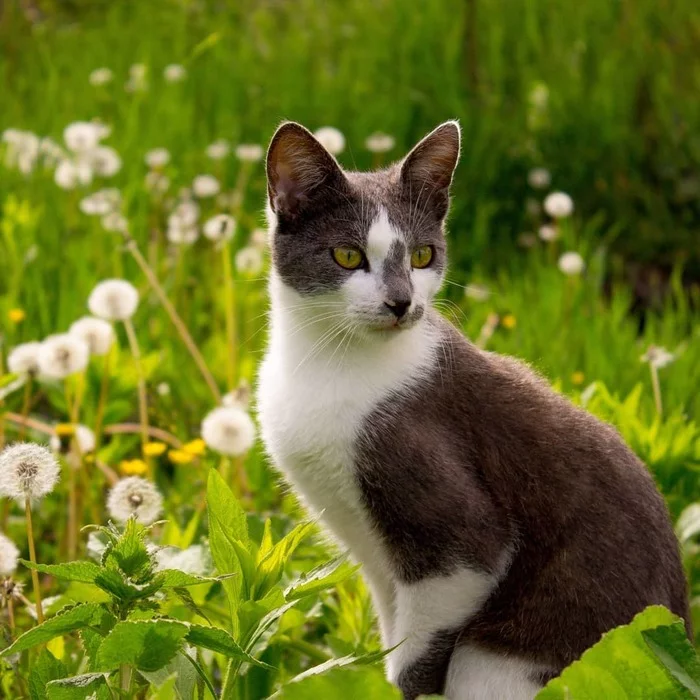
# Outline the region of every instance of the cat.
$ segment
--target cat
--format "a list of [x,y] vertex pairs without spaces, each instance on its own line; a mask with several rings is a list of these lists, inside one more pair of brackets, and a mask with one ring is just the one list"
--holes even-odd
[[627,622],[649,604],[663,604],[690,623],[685,580],[677,544],[665,506],[647,470],[613,428],[568,402],[522,362],[478,349],[431,307],[447,267],[445,227],[453,175],[460,153],[460,128],[451,120],[427,135],[401,162],[373,173],[345,172],[309,131],[294,122],[283,123],[272,138],[267,156],[268,202],[272,258],[270,339],[258,381],[257,402],[263,440],[271,459],[310,510],[319,514],[330,534],[360,562],[378,617],[382,643],[388,650],[387,673],[408,700],[421,694],[444,693],[452,700],[528,700],[610,628]]

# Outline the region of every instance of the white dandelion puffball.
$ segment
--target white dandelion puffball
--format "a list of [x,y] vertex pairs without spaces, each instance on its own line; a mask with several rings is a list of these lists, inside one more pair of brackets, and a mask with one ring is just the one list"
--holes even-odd
[[560,256],[558,263],[558,267],[565,275],[572,276],[580,275],[585,268],[585,263],[581,255],[576,252],[566,252]]
[[85,342],[88,346],[89,350],[92,355],[103,356],[110,350],[114,341],[114,331],[112,325],[103,319],[89,316],[85,316],[72,324],[69,329],[69,334],[76,336]]
[[145,178],[145,183],[146,189],[157,194],[161,194],[167,191],[170,186],[170,179],[162,173],[157,171],[150,171]]
[[365,144],[366,148],[371,152],[378,153],[384,153],[394,148],[395,140],[391,135],[378,132],[371,135],[366,139]]
[[255,427],[248,413],[238,406],[225,406],[214,409],[204,418],[201,428],[201,435],[207,445],[212,449],[222,454],[230,456],[238,456],[247,452],[255,442]]
[[7,358],[7,363],[9,371],[14,374],[25,375],[34,375],[38,373],[39,369],[39,355],[41,348],[41,342],[28,342],[16,346],[9,354]]
[[95,173],[102,177],[111,177],[117,173],[122,168],[122,160],[116,150],[108,146],[99,146],[88,153],[88,158],[89,164]]
[[236,223],[232,216],[221,214],[208,219],[204,224],[203,231],[205,237],[214,242],[222,242],[231,240],[234,235],[236,227]]
[[530,186],[535,189],[546,189],[551,183],[551,174],[547,169],[539,167],[541,168],[535,168],[529,171],[527,179]]
[[236,157],[240,160],[246,162],[258,162],[264,157],[264,151],[263,147],[257,144],[241,144],[235,148]]
[[94,70],[90,73],[89,80],[90,84],[94,86],[102,86],[112,81],[113,77],[113,73],[110,69],[106,67],[102,67]]
[[139,292],[129,281],[118,279],[110,279],[97,284],[88,298],[88,308],[93,315],[108,321],[123,321],[132,317],[136,311],[139,301]]
[[88,185],[92,180],[92,170],[87,163],[78,164],[68,159],[63,159],[58,164],[54,173],[54,181],[61,189],[68,190],[74,189],[79,185]]
[[653,368],[660,369],[672,363],[676,359],[675,355],[664,348],[660,346],[651,345],[645,354],[640,357],[642,362],[648,362]]
[[38,360],[39,368],[39,374],[50,379],[63,379],[78,372],[83,371],[87,366],[89,359],[89,348],[86,342],[75,336],[67,333],[63,333],[47,337],[41,344]]
[[198,221],[200,210],[196,202],[188,200],[179,203],[168,218],[168,227],[188,228],[194,226]]
[[158,384],[156,389],[159,396],[164,397],[169,396],[171,392],[171,386],[166,382],[162,382]]
[[236,252],[235,261],[237,271],[244,275],[254,275],[260,273],[264,266],[264,255],[260,248],[253,246],[247,246]]
[[123,215],[116,211],[112,211],[101,218],[101,225],[106,231],[124,233],[128,232],[128,221]]
[[4,449],[0,454],[0,495],[16,499],[22,502],[27,498],[31,500],[38,500],[53,490],[59,478],[60,468],[52,453],[44,446],[33,443],[16,443]]
[[96,192],[82,199],[79,206],[81,210],[87,215],[104,216],[120,206],[121,202],[121,193],[115,188],[108,188]]
[[156,169],[161,168],[168,164],[171,158],[170,153],[166,148],[156,148],[149,151],[145,154],[145,162],[148,167]]
[[53,167],[59,163],[62,159],[66,158],[66,153],[61,146],[48,137],[46,137],[41,140],[40,147],[40,152],[43,157],[45,166]]
[[220,139],[206,147],[206,155],[213,160],[222,160],[226,158],[230,151],[230,145],[225,139]]
[[19,556],[19,550],[11,540],[0,532],[0,576],[4,577],[8,577],[13,575],[17,569]]
[[544,202],[544,208],[547,214],[553,218],[557,219],[569,217],[573,213],[574,205],[572,198],[567,194],[563,192],[553,192],[547,196]]
[[260,229],[256,229],[251,233],[250,240],[251,245],[255,246],[262,249],[266,248],[268,244],[268,239],[269,239],[267,230],[258,228]]
[[199,238],[199,230],[197,226],[182,226],[175,224],[169,224],[166,233],[166,235],[168,242],[174,245],[193,245]]
[[201,198],[208,198],[217,195],[220,191],[220,183],[213,175],[203,174],[195,177],[192,184],[192,189],[195,196]]
[[66,127],[63,134],[67,148],[75,153],[83,153],[91,151],[97,147],[101,139],[106,135],[103,126],[99,124],[91,122],[82,122],[78,121],[71,124]]
[[345,138],[341,131],[334,127],[327,126],[319,129],[314,134],[316,138],[324,147],[327,151],[333,155],[338,155],[345,149]]
[[[96,444],[96,440],[94,432],[88,427],[84,425],[76,425],[74,428],[74,438],[80,452],[84,455],[94,451]],[[50,447],[53,452],[59,454],[62,449],[62,441],[59,435],[55,434],[50,437]]]
[[559,235],[558,229],[554,226],[550,225],[542,225],[538,230],[538,235],[541,240],[545,242],[551,242],[557,239]]
[[163,75],[166,81],[170,83],[174,83],[179,82],[185,79],[186,75],[186,70],[183,65],[175,64],[170,64],[165,67]]
[[150,525],[158,519],[162,511],[163,505],[163,500],[162,496],[154,484],[140,477],[128,477],[118,481],[108,494],[107,509],[110,517],[121,523],[126,522],[130,517],[134,517],[139,522],[144,525]]

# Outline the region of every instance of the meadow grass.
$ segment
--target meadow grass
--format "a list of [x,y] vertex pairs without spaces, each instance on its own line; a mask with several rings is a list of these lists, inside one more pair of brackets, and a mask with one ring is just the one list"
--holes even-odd
[[[265,188],[263,162],[236,157],[235,146],[264,144],[282,117],[342,129],[348,144],[338,159],[347,167],[368,168],[399,157],[413,141],[444,118],[460,117],[465,145],[455,187],[450,229],[451,266],[438,307],[476,343],[527,360],[561,391],[614,425],[651,469],[677,525],[691,586],[696,630],[700,624],[698,547],[700,483],[700,291],[687,280],[693,264],[690,233],[695,200],[673,199],[697,156],[671,136],[658,137],[651,162],[645,148],[669,126],[683,130],[699,124],[691,77],[679,74],[698,11],[687,3],[514,3],[384,3],[353,2],[207,5],[188,3],[38,4],[44,21],[30,24],[13,4],[6,6],[0,29],[3,93],[0,125],[50,137],[65,151],[64,128],[75,121],[96,119],[112,128],[102,142],[115,148],[123,163],[114,176],[67,189],[56,184],[56,166],[38,157],[23,174],[6,138],[0,168],[0,441],[56,439],[62,478],[56,490],[33,507],[33,537],[28,542],[26,511],[4,500],[1,527],[28,559],[30,542],[35,542],[45,613],[55,630],[35,626],[29,569],[6,572],[1,619],[9,652],[0,668],[0,686],[6,697],[74,697],[190,697],[263,698],[278,690],[280,697],[396,697],[376,667],[378,642],[369,596],[355,568],[324,544],[272,472],[258,443],[229,451],[202,422],[225,393],[239,429],[254,409],[246,400],[267,336],[267,248],[260,232]],[[114,321],[115,346],[66,379],[49,381],[7,371],[8,354],[19,345],[64,332],[88,311],[88,297],[98,283],[109,278],[128,279],[139,292],[139,306],[128,322]],[[191,229],[167,224],[178,203],[189,202],[196,175],[215,175],[224,196],[198,197],[197,233],[214,214],[232,214],[237,225],[231,241],[172,243]],[[106,497],[121,478],[145,477],[165,498],[156,516],[122,522]],[[128,232],[107,232],[100,216],[85,215],[85,197],[105,187],[117,187]],[[574,195],[575,215],[556,221],[557,239],[546,243],[534,234],[552,219],[540,207],[547,193],[559,188]],[[664,264],[651,270],[651,306],[639,310],[629,280],[629,259]],[[392,136],[397,145],[386,154],[368,151],[364,140],[377,130]],[[653,610],[626,635],[675,624]],[[544,190],[528,186],[528,170],[546,165],[554,179]],[[557,263],[567,250],[583,257],[584,271],[566,275]],[[221,137],[230,141],[232,152],[220,161],[206,157],[206,147]],[[170,162],[152,169],[143,159],[154,147],[168,148]],[[81,449],[77,423],[97,431],[98,449]],[[132,65],[144,63],[143,90],[125,91]],[[104,65],[114,73],[109,84],[91,86],[89,74]],[[149,170],[170,180],[161,195],[145,186]],[[168,83],[163,70],[172,63],[185,67],[184,80]],[[676,170],[661,184],[651,184],[657,169],[670,161]],[[324,674],[290,683],[299,673],[331,661]],[[648,361],[650,348],[666,348],[665,362]],[[633,122],[643,124],[647,133],[630,132]],[[83,682],[85,695],[66,695]]]

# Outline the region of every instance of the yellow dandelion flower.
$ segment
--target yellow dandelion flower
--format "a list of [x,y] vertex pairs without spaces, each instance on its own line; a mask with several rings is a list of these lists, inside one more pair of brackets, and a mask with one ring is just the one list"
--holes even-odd
[[145,461],[140,459],[133,459],[131,460],[123,460],[120,464],[120,470],[122,474],[130,476],[139,476],[147,473],[148,467]]
[[19,308],[15,308],[8,311],[8,316],[9,320],[13,323],[18,324],[22,322],[26,319],[26,313],[23,309]]
[[162,455],[166,451],[167,447],[166,443],[154,441],[146,443],[143,447],[143,455],[146,457],[157,457]]
[[194,455],[188,452],[183,449],[178,449],[174,450],[170,450],[168,453],[168,459],[174,464],[181,465],[188,464],[194,461],[195,457]]
[[515,328],[517,324],[517,318],[512,314],[507,314],[501,319],[501,323],[504,328],[511,330]]
[[194,456],[201,456],[205,453],[206,449],[206,443],[200,438],[198,438],[186,443],[182,447],[183,451]]
[[75,425],[68,423],[63,423],[55,426],[55,432],[56,436],[61,437],[72,437],[75,433]]
[[578,386],[582,385],[585,380],[585,376],[583,372],[579,371],[575,371],[571,376],[571,381],[573,385]]

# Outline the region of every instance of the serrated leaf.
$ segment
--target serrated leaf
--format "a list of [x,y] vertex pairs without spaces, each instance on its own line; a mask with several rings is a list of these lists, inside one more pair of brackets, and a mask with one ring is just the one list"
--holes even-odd
[[316,595],[322,591],[330,589],[354,575],[359,569],[360,565],[354,566],[347,564],[347,554],[335,558],[328,562],[312,570],[291,584],[285,592],[285,597],[289,600],[299,599],[311,595]]
[[344,667],[335,667],[321,673],[298,678],[286,684],[270,698],[276,700],[307,700],[311,698],[317,698],[325,700],[346,700],[350,698],[365,698],[373,700],[401,700],[402,696],[401,692],[386,679],[384,674],[380,669],[369,666],[363,666],[357,667],[348,666]]
[[77,561],[54,565],[38,564],[34,564],[29,561],[21,559],[20,562],[27,568],[36,570],[43,573],[67,580],[86,583],[93,583],[96,575],[100,573],[101,569],[98,565],[93,562],[87,561]]
[[259,565],[262,560],[272,551],[273,544],[271,519],[267,518],[264,523],[262,536],[256,559],[256,565]]
[[47,642],[55,637],[90,626],[96,626],[100,624],[104,616],[108,614],[99,604],[85,603],[61,612],[20,636],[12,645],[1,652],[0,657],[20,652],[33,647]]
[[285,605],[286,600],[282,591],[278,588],[274,588],[265,597],[259,600],[249,600],[242,603],[239,608],[238,613],[240,624],[241,638],[245,639],[267,614]]
[[187,625],[176,621],[166,620],[151,620],[147,621],[123,621],[118,623],[103,641],[98,651],[96,665],[99,669],[106,672],[114,670],[123,664],[129,664],[145,671],[156,671],[169,663],[182,647],[182,641],[188,630]]
[[46,691],[46,686],[49,681],[55,680],[63,678],[67,675],[67,670],[64,664],[53,656],[49,651],[43,649],[34,663],[32,664],[29,676],[29,691],[31,700],[46,700],[47,696]]
[[161,587],[166,588],[184,587],[215,582],[217,578],[201,576],[184,572],[177,569],[165,569],[158,572],[158,577],[161,582]]
[[52,681],[46,686],[47,696],[47,700],[87,700],[95,697],[99,699],[111,697],[110,695],[104,674],[99,674],[91,673]]
[[248,536],[247,519],[245,512],[227,484],[215,469],[211,469],[208,476],[207,491],[207,508],[227,530],[232,538],[238,540],[247,545],[249,540]]
[[97,652],[102,642],[103,638],[101,634],[90,628],[86,628],[80,631],[80,636],[82,643],[88,662],[88,671],[94,671],[97,656]]
[[222,629],[213,627],[208,627],[200,625],[190,625],[186,638],[188,642],[196,646],[206,648],[229,657],[250,663],[254,665],[266,668],[271,668],[242,649],[232,636]]
[[146,529],[132,517],[127,522],[123,533],[108,551],[104,561],[105,566],[118,569],[131,579],[139,583],[144,583],[153,573],[153,559],[146,547],[145,541]]
[[683,622],[678,622],[671,625],[661,626],[641,632],[644,638],[652,651],[661,663],[672,676],[698,700],[700,700],[700,658],[688,639]]
[[147,583],[140,585],[134,584],[126,579],[120,570],[111,568],[103,568],[96,577],[94,583],[99,587],[121,601],[130,602],[150,597],[161,588],[161,581],[157,576]]
[[692,697],[685,688],[669,675],[645,642],[642,632],[663,625],[672,624],[678,620],[669,610],[660,606],[652,606],[637,615],[631,623],[617,628],[605,634],[599,642],[583,654],[581,658],[565,669],[559,678],[554,679],[536,696],[537,700],[565,700],[571,698],[578,700],[643,700],[650,697],[681,699]]
[[297,601],[291,601],[272,610],[263,617],[259,622],[252,633],[251,632],[246,644],[246,650],[249,652],[264,633],[281,618],[284,613],[296,605]]
[[197,672],[191,662],[185,657],[188,651],[184,650],[164,667],[157,671],[151,672],[140,670],[139,673],[147,680],[158,689],[162,689],[164,685],[167,686],[169,678],[176,677],[175,688],[175,693],[169,696],[164,696],[169,700],[176,698],[183,700],[192,700],[196,697],[194,692],[197,680]]

